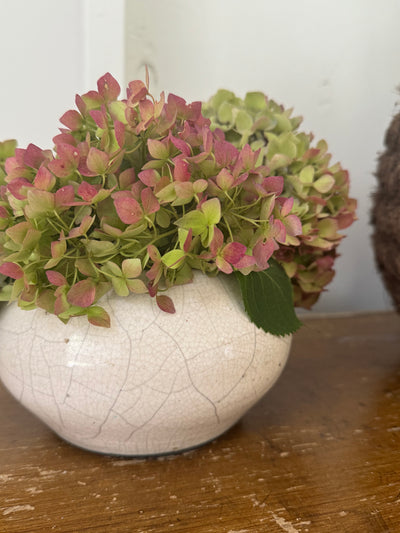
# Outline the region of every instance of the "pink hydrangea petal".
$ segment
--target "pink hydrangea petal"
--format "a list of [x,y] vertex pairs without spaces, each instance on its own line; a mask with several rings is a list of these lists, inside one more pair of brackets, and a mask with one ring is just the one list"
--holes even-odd
[[75,191],[72,185],[68,185],[63,187],[56,191],[55,196],[55,205],[58,206],[66,206],[73,202],[75,198]]
[[65,277],[60,273],[56,271],[51,270],[47,270],[49,271],[46,271],[46,275],[50,283],[56,286],[62,286],[67,285],[67,281]]
[[37,146],[31,143],[29,144],[24,153],[24,164],[28,166],[33,168],[38,169],[44,160],[45,156],[43,150]]
[[284,219],[284,223],[288,234],[292,236],[299,235],[303,234],[302,233],[302,225],[300,219],[295,215],[289,215]]
[[34,180],[34,186],[38,189],[48,191],[52,189],[55,184],[56,180],[55,178],[47,168],[43,166],[41,166],[38,171]]
[[257,263],[256,262],[254,257],[249,255],[245,255],[235,264],[235,268],[239,270],[241,269],[248,268],[253,266]]
[[142,81],[138,80],[133,80],[135,81],[130,82],[128,86],[128,105],[132,106],[136,105],[139,101],[144,99],[148,93],[148,91],[145,85]]
[[273,222],[273,231],[275,238],[276,242],[284,243],[286,239],[286,230],[285,226],[282,221],[275,219]]
[[189,156],[191,152],[191,149],[188,143],[183,140],[173,136],[171,132],[168,137],[168,138],[175,147],[185,156]]
[[248,248],[244,244],[237,242],[231,242],[226,245],[223,249],[221,254],[223,258],[231,264],[235,266],[244,256]]
[[60,122],[66,126],[71,130],[77,130],[81,127],[82,123],[83,120],[81,115],[78,111],[74,110],[70,110],[65,113],[64,113],[60,119]]
[[109,73],[107,73],[98,79],[97,85],[99,94],[103,97],[105,101],[112,101],[117,99],[121,91],[120,86],[116,79]]
[[125,125],[121,122],[115,119],[114,124],[114,130],[116,139],[118,144],[120,148],[123,148],[125,144]]
[[33,188],[33,186],[29,181],[24,178],[16,178],[11,181],[10,182],[7,187],[8,190],[16,199],[21,200],[26,199],[26,192],[22,191],[22,187]]
[[139,203],[133,198],[125,196],[120,196],[114,199],[114,204],[118,214],[122,222],[126,224],[134,224],[138,222],[142,219],[143,213],[142,209]]
[[294,198],[293,197],[289,197],[284,199],[281,209],[281,215],[282,217],[286,217],[289,214],[293,207],[294,202]]
[[67,299],[70,304],[85,308],[91,306],[95,299],[96,292],[96,288],[92,280],[88,279],[77,282],[75,285],[73,285],[67,294]]
[[160,209],[160,205],[157,199],[150,187],[143,189],[141,193],[141,198],[144,211],[147,214],[151,214],[156,212]]
[[223,140],[218,140],[214,142],[214,152],[217,164],[222,167],[230,165],[233,161],[237,159],[239,153],[237,149],[233,145],[227,141]]
[[216,264],[219,270],[225,273],[226,274],[230,274],[233,272],[233,268],[232,267],[223,257],[219,256],[216,259]]
[[275,247],[274,243],[272,239],[269,239],[265,242],[260,241],[253,247],[253,256],[256,262],[257,266],[263,270],[268,268],[268,261],[272,255],[274,251]]
[[89,111],[89,113],[92,118],[96,124],[99,128],[106,129],[107,127],[107,116],[105,110],[102,105],[102,110],[97,110],[99,109]]
[[214,233],[213,238],[210,244],[210,250],[214,257],[215,256],[217,255],[218,251],[222,246],[223,245],[224,237],[222,231],[217,227],[214,228]]
[[141,181],[141,182],[149,187],[154,187],[160,180],[160,176],[158,172],[154,169],[147,169],[138,173],[138,177]]
[[11,262],[5,262],[0,265],[0,273],[4,275],[13,279],[18,279],[22,278],[24,274],[22,269],[18,264]]
[[78,194],[83,200],[88,201],[92,200],[93,197],[97,195],[98,190],[95,186],[85,181],[83,181],[79,186],[78,190]]
[[284,184],[284,180],[282,176],[269,176],[263,179],[263,188],[269,193],[274,193],[278,195],[282,194]]
[[189,251],[192,240],[193,235],[193,231],[190,227],[190,229],[184,243],[183,248],[184,252],[186,252],[187,253]]
[[185,182],[190,180],[191,176],[189,169],[190,168],[188,162],[182,159],[178,158],[177,157],[174,161],[175,166],[174,167],[174,178],[176,181]]

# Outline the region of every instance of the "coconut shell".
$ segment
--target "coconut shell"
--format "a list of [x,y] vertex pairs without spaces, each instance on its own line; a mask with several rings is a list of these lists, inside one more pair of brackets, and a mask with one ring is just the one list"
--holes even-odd
[[400,312],[400,112],[393,119],[385,135],[385,151],[379,156],[377,171],[378,186],[373,196],[372,223],[374,228],[373,237],[373,243],[377,265],[382,275],[386,287],[398,312]]

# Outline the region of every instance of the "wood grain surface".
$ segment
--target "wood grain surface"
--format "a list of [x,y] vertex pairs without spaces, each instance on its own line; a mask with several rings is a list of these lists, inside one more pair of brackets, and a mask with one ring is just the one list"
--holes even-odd
[[393,313],[310,318],[296,335],[288,365],[275,387],[230,431],[215,441],[200,448],[180,455],[138,460],[98,455],[73,447],[62,441],[20,405],[0,385],[0,533],[92,532],[129,533],[175,532],[184,533],[306,533],[331,533],[400,532],[400,317]]

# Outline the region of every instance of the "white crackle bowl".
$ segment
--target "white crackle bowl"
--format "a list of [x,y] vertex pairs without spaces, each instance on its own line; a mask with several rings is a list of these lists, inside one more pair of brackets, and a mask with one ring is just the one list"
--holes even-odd
[[0,356],[0,378],[14,396],[66,441],[92,451],[122,455],[143,456],[176,452],[197,446],[217,437],[237,422],[272,386],[282,371],[290,349],[291,337],[278,337],[265,333],[250,322],[235,291],[234,281],[223,275],[213,278],[197,273],[192,284],[174,287],[168,293],[175,303],[176,313],[172,315],[159,310],[154,300],[147,295],[134,295],[124,298],[111,294],[105,297],[103,303],[111,318],[111,329],[91,326],[84,317],[72,318],[66,326],[57,318],[39,309],[24,312],[15,303],[4,308],[0,316],[1,343]]

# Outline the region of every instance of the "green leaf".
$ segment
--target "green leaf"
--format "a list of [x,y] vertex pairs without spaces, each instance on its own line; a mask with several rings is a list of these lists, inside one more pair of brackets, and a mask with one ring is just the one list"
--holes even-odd
[[134,278],[138,277],[141,273],[142,271],[141,262],[139,258],[128,258],[130,259],[125,259],[122,263],[122,271],[123,273],[126,278]]
[[292,139],[294,137],[289,134],[288,134],[285,138],[283,134],[280,140],[280,152],[285,155],[286,155],[291,158],[295,158],[297,153],[297,149],[295,144]]
[[174,183],[170,183],[164,187],[156,193],[156,196],[158,200],[162,203],[169,203],[175,200],[176,198],[176,193]]
[[116,277],[114,277],[111,279],[113,287],[117,295],[124,297],[128,296],[129,292],[126,281],[124,279]]
[[189,231],[183,228],[179,228],[178,231],[178,237],[180,249],[184,250],[184,247]]
[[101,241],[91,239],[91,240],[87,241],[86,246],[87,251],[94,257],[101,258],[111,254],[115,253],[116,247],[112,242],[108,241]]
[[166,145],[162,142],[158,140],[154,139],[148,139],[147,144],[150,155],[155,159],[161,160],[165,160],[168,159],[169,155],[169,151]]
[[13,226],[12,226],[5,231],[6,235],[12,239],[12,241],[18,244],[22,244],[29,229],[33,227],[30,222],[20,222]]
[[221,217],[221,206],[220,202],[218,198],[212,198],[204,202],[201,207],[201,212],[205,215],[208,227],[216,224],[220,221]]
[[177,249],[176,250],[172,250],[163,255],[161,260],[167,267],[171,269],[175,269],[179,267],[181,264],[185,256],[185,252],[183,250]]
[[234,99],[235,99],[235,94],[232,92],[225,89],[221,89],[217,91],[217,92],[212,98],[211,105],[215,108],[219,108],[222,103],[226,101],[230,101]]
[[105,199],[109,197],[112,191],[110,190],[102,189],[91,199],[91,203],[98,203],[105,200]]
[[25,209],[26,216],[29,218],[34,218],[51,213],[54,209],[55,205],[54,196],[51,192],[45,191],[41,191],[36,189],[32,189],[28,191],[27,196],[28,203]]
[[9,301],[11,297],[12,290],[12,286],[10,285],[6,285],[0,288],[0,302],[7,301]]
[[146,286],[142,280],[138,279],[129,279],[125,282],[129,290],[130,291],[134,293],[140,294],[144,294],[148,292],[148,290]]
[[253,124],[253,120],[250,114],[243,110],[240,110],[237,115],[236,118],[236,127],[239,133],[243,134],[246,133],[250,133]]
[[295,315],[292,292],[292,288],[290,280],[283,269],[275,260],[271,259],[269,268],[261,272],[252,272],[246,276],[238,272],[236,274],[240,285],[242,296],[246,311],[253,323],[258,327],[274,335],[281,336],[287,335],[293,333],[300,327],[301,323]]
[[327,193],[331,190],[335,183],[335,181],[334,177],[328,174],[325,174],[320,178],[313,183],[313,187],[319,192],[323,194]]
[[90,323],[96,326],[105,327],[110,327],[110,318],[107,312],[102,308],[98,306],[93,306],[87,309],[87,313],[88,319]]
[[12,290],[10,296],[10,301],[13,301],[17,299],[20,294],[23,291],[25,284],[23,276],[22,278],[16,279],[12,286]]
[[111,114],[113,118],[118,120],[124,124],[127,124],[127,121],[125,113],[126,109],[126,105],[124,102],[120,101],[114,101],[108,104],[108,106]]
[[291,160],[296,157],[297,151],[296,145],[294,141],[294,136],[290,133],[284,133],[278,136],[274,134],[270,133],[267,134],[268,141],[267,155],[270,160],[273,156],[277,154],[281,154],[288,157]]
[[220,106],[217,112],[217,114],[219,121],[223,123],[227,123],[231,124],[233,121],[233,111],[232,113],[233,108],[232,104],[226,101],[224,101]]
[[107,169],[109,163],[109,159],[108,155],[104,152],[92,146],[89,151],[86,163],[89,170],[99,175],[101,175],[105,173]]
[[69,318],[73,316],[81,316],[86,314],[86,310],[79,306],[77,306],[71,305],[73,306],[69,306],[66,310],[62,312],[57,315],[61,320],[67,320],[67,322]]
[[176,221],[176,225],[184,229],[188,230],[192,229],[194,235],[199,235],[207,229],[207,220],[206,216],[202,211],[197,210],[195,211],[190,211],[187,213],[180,219]]
[[304,167],[301,171],[299,175],[299,178],[302,184],[306,185],[310,185],[313,183],[315,171],[313,165],[309,165]]
[[112,261],[108,261],[103,265],[102,270],[103,271],[113,276],[118,277],[122,277],[122,272],[119,266],[113,262]]
[[265,95],[261,92],[248,92],[245,96],[244,102],[246,107],[252,111],[256,112],[261,111],[267,108],[267,104]]
[[0,161],[5,161],[8,157],[12,157],[14,155],[16,147],[17,147],[17,141],[13,139],[11,139],[1,142],[0,143]]
[[162,208],[156,213],[156,223],[163,228],[168,228],[170,224],[170,216],[166,210]]
[[276,119],[278,128],[281,132],[288,132],[292,130],[292,125],[290,119],[283,114],[279,113],[275,113],[277,114],[274,114],[274,118]]

